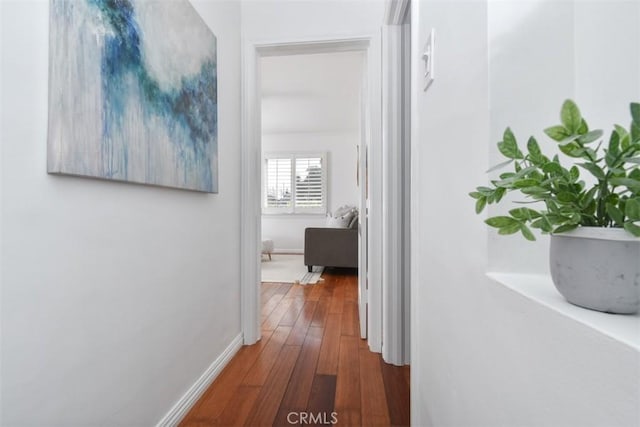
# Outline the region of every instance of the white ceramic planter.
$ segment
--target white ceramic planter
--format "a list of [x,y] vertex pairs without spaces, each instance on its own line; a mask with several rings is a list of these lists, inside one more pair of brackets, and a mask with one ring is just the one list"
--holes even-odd
[[553,281],[557,289],[570,303],[587,308],[610,313],[627,314],[638,313],[640,306],[640,238],[636,238],[622,229],[612,228],[580,227],[570,232],[552,235],[550,247],[550,270]]

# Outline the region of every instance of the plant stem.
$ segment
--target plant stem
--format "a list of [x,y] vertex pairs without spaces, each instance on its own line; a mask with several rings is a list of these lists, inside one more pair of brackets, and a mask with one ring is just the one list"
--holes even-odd
[[608,190],[608,173],[605,180],[599,180],[599,185],[597,206],[596,215],[598,225],[603,227],[608,225],[605,202],[605,198],[610,194]]

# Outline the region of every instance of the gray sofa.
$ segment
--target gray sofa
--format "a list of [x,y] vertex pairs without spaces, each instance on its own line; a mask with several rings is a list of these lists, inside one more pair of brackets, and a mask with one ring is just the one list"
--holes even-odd
[[307,267],[310,273],[313,266],[358,268],[358,232],[357,228],[305,228],[305,237],[304,262]]

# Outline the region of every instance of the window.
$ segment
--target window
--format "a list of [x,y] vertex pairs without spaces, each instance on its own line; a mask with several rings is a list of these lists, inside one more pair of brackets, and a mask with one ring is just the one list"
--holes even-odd
[[264,164],[263,195],[263,212],[275,214],[279,213],[288,214],[326,214],[327,197],[326,192],[326,159],[324,154],[292,153],[270,153],[265,156]]

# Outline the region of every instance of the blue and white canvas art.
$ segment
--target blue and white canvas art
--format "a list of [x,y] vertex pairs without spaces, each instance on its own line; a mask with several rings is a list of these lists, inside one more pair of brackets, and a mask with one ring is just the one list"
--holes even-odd
[[48,172],[180,188],[213,193],[218,192],[217,105],[217,84],[216,37],[187,0],[52,0],[50,16],[50,84],[48,150]]

